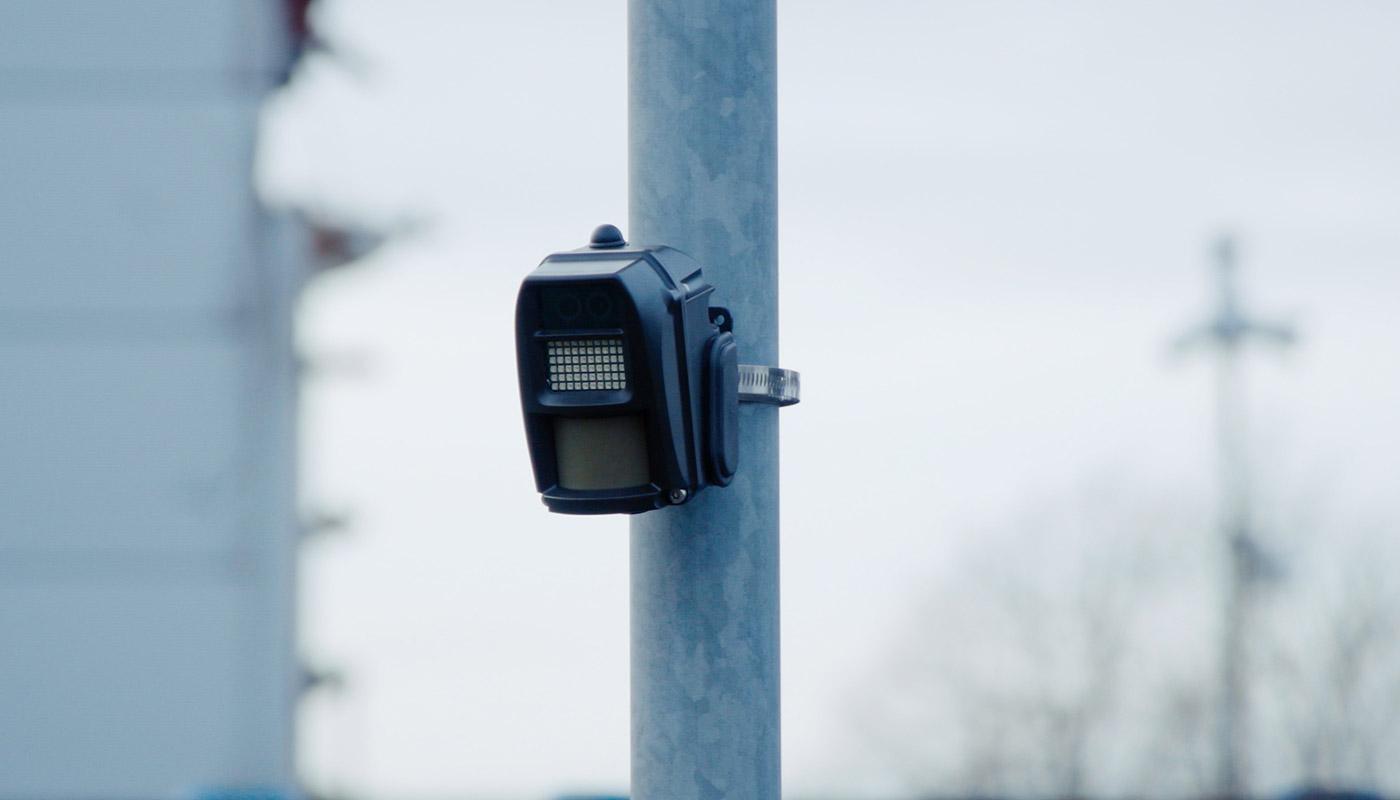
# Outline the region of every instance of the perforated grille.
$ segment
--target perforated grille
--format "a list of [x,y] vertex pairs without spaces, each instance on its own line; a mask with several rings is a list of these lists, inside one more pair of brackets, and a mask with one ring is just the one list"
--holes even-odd
[[552,391],[614,390],[627,388],[627,381],[622,338],[609,338],[554,340],[547,342],[548,381]]

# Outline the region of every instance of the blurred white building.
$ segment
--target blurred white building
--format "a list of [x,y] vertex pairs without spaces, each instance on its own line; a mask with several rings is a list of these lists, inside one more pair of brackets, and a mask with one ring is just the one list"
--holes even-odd
[[297,4],[274,0],[0,0],[0,798],[177,798],[253,789],[289,794],[293,788],[293,712],[301,681],[294,640],[296,371],[292,333],[292,305],[308,266],[302,230],[259,209],[251,181],[260,103],[285,77],[298,45]]

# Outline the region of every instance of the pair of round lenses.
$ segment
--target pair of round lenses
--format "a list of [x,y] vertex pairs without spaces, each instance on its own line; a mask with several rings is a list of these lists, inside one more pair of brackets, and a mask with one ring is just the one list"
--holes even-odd
[[573,322],[578,320],[587,312],[588,317],[593,321],[605,321],[611,318],[614,306],[611,298],[604,291],[596,290],[582,296],[572,293],[562,295],[557,301],[556,310],[562,320],[566,322]]

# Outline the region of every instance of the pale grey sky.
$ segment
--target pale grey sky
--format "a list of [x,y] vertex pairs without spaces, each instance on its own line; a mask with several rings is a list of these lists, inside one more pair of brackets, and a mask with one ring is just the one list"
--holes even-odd
[[[1302,325],[1302,349],[1253,362],[1250,385],[1266,481],[1320,483],[1336,506],[1392,513],[1400,439],[1400,343],[1394,318],[1400,293],[1400,4],[1372,2],[1232,3],[781,2],[780,7],[782,362],[803,371],[805,402],[783,413],[783,599],[784,775],[789,792],[880,786],[879,767],[855,754],[848,719],[896,641],[907,638],[911,609],[977,535],[1020,516],[1031,499],[1071,493],[1106,474],[1137,492],[1210,499],[1210,373],[1204,362],[1166,363],[1165,341],[1207,309],[1206,241],[1224,224],[1242,233],[1247,300]],[[422,217],[429,225],[353,269],[321,279],[305,297],[301,339],[308,355],[363,351],[371,363],[367,378],[313,382],[306,393],[304,495],[308,504],[353,508],[353,534],[307,554],[304,592],[307,651],[349,669],[348,694],[311,706],[304,732],[307,772],[316,783],[392,796],[536,796],[569,788],[626,788],[628,743],[626,521],[547,515],[531,486],[515,393],[511,319],[516,284],[548,252],[577,246],[597,222],[626,223],[624,2],[408,3],[324,0],[318,19],[345,63],[313,57],[268,113],[262,179],[267,195],[377,222]]]

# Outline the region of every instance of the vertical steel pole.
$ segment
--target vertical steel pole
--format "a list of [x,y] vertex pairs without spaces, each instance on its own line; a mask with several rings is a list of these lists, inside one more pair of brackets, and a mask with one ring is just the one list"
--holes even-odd
[[[740,412],[740,469],[731,487],[706,490],[684,505],[638,516],[631,522],[632,791],[637,800],[738,799],[777,800],[780,792],[778,430],[777,407],[744,403]],[[699,259],[716,290],[715,302],[732,310],[741,362],[778,364],[776,166],[776,0],[629,0],[630,239],[640,244],[669,244]]]
[[1246,770],[1247,714],[1247,650],[1245,637],[1251,603],[1251,578],[1246,549],[1251,541],[1248,488],[1244,443],[1246,436],[1239,366],[1239,343],[1237,339],[1224,338],[1217,343],[1218,372],[1216,417],[1220,464],[1221,506],[1221,528],[1226,567],[1220,664],[1221,702],[1218,737],[1218,790],[1223,800],[1236,800],[1247,796]]

